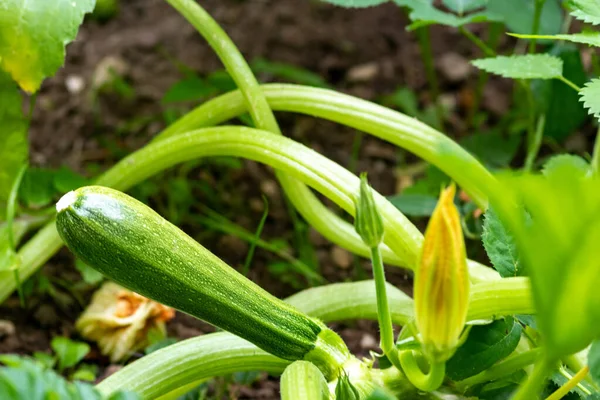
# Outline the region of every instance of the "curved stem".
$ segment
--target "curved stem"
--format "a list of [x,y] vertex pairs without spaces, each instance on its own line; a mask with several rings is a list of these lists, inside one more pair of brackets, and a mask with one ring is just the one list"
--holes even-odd
[[[99,384],[99,389],[105,394],[124,389],[133,390],[145,398],[153,398],[168,392],[182,385],[210,377],[239,371],[260,370],[276,373],[281,373],[289,361],[281,360],[264,352],[248,342],[227,333],[218,333],[193,338],[153,353],[127,366]],[[367,281],[333,284],[304,290],[286,299],[287,302],[302,311],[325,322],[358,319],[366,319],[377,320],[377,299],[374,282]],[[413,302],[408,296],[388,283],[387,289],[393,323],[406,326],[413,318]],[[497,307],[502,309],[501,303],[508,301],[515,293],[506,292],[495,300]],[[478,302],[480,293],[476,292],[471,296],[471,301]],[[490,314],[482,318],[502,315],[491,308]],[[523,313],[523,309],[511,309],[509,314]],[[218,335],[214,342],[209,338]],[[217,366],[213,370],[213,363]],[[522,296],[526,294],[516,294]]]
[[422,391],[429,392],[433,391],[439,388],[443,382],[445,374],[445,362],[439,363],[429,360],[429,371],[426,373],[423,372],[418,364],[413,350],[406,350],[408,351],[401,352],[399,356],[403,371],[404,371],[409,381]]
[[130,364],[109,377],[95,387],[103,394],[108,395],[120,390],[127,390],[135,392],[143,399],[152,399],[167,393],[189,383],[205,378],[223,375],[239,371],[249,371],[258,370],[274,373],[281,373],[290,362],[269,354],[250,343],[238,337],[226,332],[219,332],[200,336],[177,343],[150,354]]
[[[218,24],[199,4],[191,0],[166,0],[191,23],[206,40],[219,57],[227,70],[239,88],[244,98],[244,105],[248,110],[257,128],[281,135],[277,122],[257,81],[245,59],[232,41]],[[328,231],[329,227],[335,227],[347,223],[325,206],[310,190],[307,186],[280,171],[276,171],[276,175],[284,191],[290,202],[307,221],[318,231]]]
[[[305,181],[320,190],[350,213],[354,212],[354,188],[358,187],[358,178],[329,160],[293,141],[264,132],[245,128],[230,128],[225,127],[179,135],[150,145],[126,158],[102,176],[96,183],[125,190],[154,174],[179,162],[207,155],[236,155],[245,156],[259,160],[269,158],[272,166],[289,171],[294,168],[294,173],[298,177],[310,171],[311,178]],[[422,234],[393,206],[378,194],[377,199],[387,224],[387,242],[393,249],[396,260],[408,266],[413,266],[422,241]],[[60,248],[61,242],[52,221],[18,251],[22,261],[20,273],[23,278],[27,278],[55,252]],[[0,275],[0,301],[4,300],[15,288],[14,282]],[[481,279],[493,279],[498,275],[492,270],[473,263],[471,275],[480,274]],[[359,242],[359,249],[364,247],[351,225],[346,223]],[[442,144],[440,148],[445,148],[448,144]],[[344,234],[343,228],[337,235]],[[413,143],[419,142],[415,136]],[[456,154],[450,150],[450,156]],[[458,163],[466,167],[465,163]]]
[[600,176],[600,127],[597,131],[595,140],[594,149],[592,154],[592,158],[591,163],[592,173],[596,176]]
[[528,351],[518,354],[513,355],[497,363],[488,369],[478,374],[460,381],[456,383],[456,387],[463,392],[468,388],[478,384],[498,379],[514,373],[523,368],[534,363],[540,357],[542,350],[539,348],[535,348]]
[[[414,118],[374,103],[336,92],[332,90],[289,84],[269,84],[260,86],[273,110],[305,114],[339,123],[373,135],[407,150],[413,153],[439,168],[460,185],[481,208],[487,208],[489,190],[497,185],[497,181],[486,168],[469,153],[450,138]],[[164,130],[155,140],[159,140],[197,128],[216,125],[242,114],[246,111],[241,93],[236,90],[211,100],[193,110]]]

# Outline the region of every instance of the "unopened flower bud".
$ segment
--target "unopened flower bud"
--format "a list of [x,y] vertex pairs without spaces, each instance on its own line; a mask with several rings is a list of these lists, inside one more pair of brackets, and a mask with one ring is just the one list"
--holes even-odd
[[469,299],[469,281],[464,240],[458,210],[454,204],[455,186],[451,186],[441,192],[440,198],[426,229],[422,252],[416,272],[414,284],[414,297],[416,322],[420,332],[425,353],[437,362],[443,362],[451,357],[459,343],[459,339],[465,325]]
[[355,387],[350,381],[349,377],[346,373],[342,373],[338,380],[335,390],[335,396],[336,400],[360,400],[360,395],[358,391]]
[[378,211],[374,198],[372,190],[368,183],[366,173],[361,174],[360,192],[358,200],[356,204],[355,229],[367,246],[371,248],[378,246],[382,242],[384,232],[383,221],[381,216]]

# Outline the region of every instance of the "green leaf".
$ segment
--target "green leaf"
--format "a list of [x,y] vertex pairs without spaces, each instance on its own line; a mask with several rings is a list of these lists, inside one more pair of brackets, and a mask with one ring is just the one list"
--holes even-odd
[[571,13],[574,17],[592,25],[596,25],[600,24],[600,3],[596,0],[571,0],[569,4],[574,9]]
[[270,61],[261,58],[257,58],[251,64],[251,68],[255,74],[261,74],[261,73],[273,75],[276,77],[300,84],[318,87],[329,87],[329,85],[325,82],[321,76],[310,71],[292,65]]
[[515,240],[512,234],[506,228],[491,206],[485,213],[483,226],[482,241],[487,254],[491,262],[494,267],[502,277],[508,277],[521,276],[525,275],[524,267],[519,258],[519,254]]
[[551,179],[553,179],[561,174],[570,177],[581,179],[586,177],[590,170],[590,166],[588,162],[579,156],[567,154],[562,154],[551,157],[548,161],[545,162],[542,170],[543,174]]
[[460,144],[479,159],[483,163],[491,169],[497,169],[507,167],[514,157],[518,149],[522,138],[518,135],[505,135],[499,130],[489,132],[473,134],[461,140]]
[[[543,135],[561,141],[565,139],[583,124],[587,118],[587,113],[582,104],[578,101],[579,97],[578,93],[558,79],[557,80],[531,82],[536,102],[539,106],[546,119]],[[574,45],[558,43],[554,46],[550,53],[560,58],[563,62],[563,75],[578,86],[582,86],[588,79],[581,58],[580,52]]]
[[89,184],[89,180],[68,168],[66,167],[62,167],[54,173],[53,181],[53,185],[55,189],[59,194],[63,194]]
[[473,326],[466,341],[456,352],[452,358],[446,364],[446,373],[452,380],[459,381],[480,373],[511,354],[518,345],[521,335],[522,329],[520,324],[511,317],[500,320],[496,320],[492,324],[480,326]]
[[390,202],[403,213],[408,216],[415,217],[430,217],[437,204],[437,198],[433,196],[422,194],[402,194],[386,197]]
[[600,340],[595,340],[592,344],[589,350],[588,355],[588,365],[590,369],[590,374],[593,379],[598,383],[600,383]]
[[171,338],[165,338],[156,342],[155,342],[148,346],[144,349],[145,354],[149,354],[156,351],[169,346],[175,343],[177,343],[177,338],[173,338],[169,337]]
[[[587,399],[588,397],[587,393],[591,392],[595,392],[595,390],[586,380],[582,380],[581,382],[568,392],[571,395],[565,395],[562,399],[570,400],[577,399]],[[568,376],[572,377],[577,373],[565,366],[561,366],[558,371],[551,374],[550,379],[557,386],[554,388],[552,388],[553,391],[566,384],[569,380]]]
[[500,56],[475,60],[471,62],[477,67],[487,72],[496,74],[507,78],[518,79],[552,79],[562,76],[563,62],[560,58],[546,54],[529,54],[528,55]]
[[460,17],[453,14],[444,12],[425,2],[410,4],[411,10],[409,17],[413,23],[406,28],[410,31],[421,27],[434,24],[438,24],[457,28],[470,23],[477,23],[494,21],[498,21],[499,17],[496,15],[487,11],[477,12],[464,17]]
[[[489,0],[487,10],[492,13],[501,16],[504,23],[510,31],[522,34],[530,34],[533,30],[533,26],[535,7],[535,1],[527,0]],[[560,33],[563,17],[559,1],[555,0],[546,0],[543,7],[540,19],[539,34],[548,35]]]
[[22,113],[22,98],[16,85],[12,81],[4,72],[0,71],[0,186],[0,203],[6,202],[14,182],[21,168],[28,158],[27,128],[27,123]]
[[25,91],[32,93],[38,90],[43,79],[54,74],[63,64],[65,55],[65,45],[75,39],[78,27],[82,23],[84,14],[93,11],[95,0],[3,0],[0,10],[0,67],[10,74]]
[[54,371],[45,367],[32,359],[8,354],[10,355],[0,355],[0,362],[4,363],[6,367],[0,367],[0,399],[5,400],[100,400],[105,399],[136,400],[140,397],[131,392],[117,392],[109,397],[103,397],[91,384],[80,382],[70,383]]
[[39,208],[47,205],[51,203],[56,193],[54,185],[54,172],[48,169],[34,168],[29,168],[24,175],[23,180],[19,189],[19,197],[28,207]]
[[90,350],[90,346],[86,343],[73,341],[65,337],[54,337],[51,342],[51,347],[56,354],[58,361],[58,367],[59,371],[63,371],[64,369],[72,367],[79,363],[88,353]]
[[70,377],[71,380],[76,380],[92,382],[96,381],[96,376],[98,371],[98,367],[96,365],[82,364]]
[[388,2],[390,0],[321,0],[324,2],[347,8],[364,8],[374,6]]
[[443,4],[452,11],[457,13],[461,15],[466,12],[469,12],[481,8],[485,7],[487,4],[487,0],[442,0]]
[[104,279],[104,277],[102,274],[79,259],[75,259],[75,266],[82,276],[83,280],[87,283],[91,285],[95,285]]
[[170,87],[162,98],[162,103],[165,104],[185,102],[200,101],[205,99],[209,96],[213,95],[218,92],[218,89],[206,81],[196,76],[191,76],[177,82]]
[[580,101],[583,101],[584,107],[588,109],[588,113],[595,117],[600,119],[600,78],[596,78],[587,83],[584,88],[583,87],[579,93],[580,95]]
[[[515,237],[521,258],[531,279],[532,292],[537,312],[536,320],[545,342],[549,357],[558,357],[579,351],[600,335],[600,292],[596,289],[600,278],[598,263],[600,256],[600,205],[600,186],[595,178],[583,174],[575,163],[563,161],[544,175],[520,175],[500,177],[501,191],[493,195],[491,203]],[[514,204],[521,204],[530,214],[529,220],[521,212],[515,212]]]
[[585,32],[570,34],[542,35],[534,35],[524,34],[508,33],[508,35],[523,39],[537,39],[560,40],[569,41],[569,42],[586,44],[594,46],[600,47],[600,32],[594,31]]

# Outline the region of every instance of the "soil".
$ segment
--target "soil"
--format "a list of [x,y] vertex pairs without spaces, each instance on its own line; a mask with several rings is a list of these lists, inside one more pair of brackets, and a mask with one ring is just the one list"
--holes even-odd
[[[88,20],[82,27],[76,41],[68,46],[66,65],[54,77],[47,80],[38,96],[31,126],[31,158],[34,165],[49,167],[65,165],[90,176],[108,167],[126,154],[142,146],[165,126],[161,99],[168,88],[183,77],[182,66],[202,76],[222,68],[214,53],[192,27],[163,0],[123,0],[118,16],[104,23]],[[259,58],[295,65],[317,73],[336,89],[365,99],[376,100],[400,87],[408,87],[417,93],[421,106],[430,104],[431,95],[423,69],[416,37],[405,30],[407,19],[403,11],[391,4],[364,10],[347,10],[310,0],[203,0],[202,4],[230,35],[248,60]],[[235,222],[253,231],[261,217],[263,192],[269,200],[269,215],[262,237],[293,239],[293,227],[280,190],[270,169],[252,162],[243,162],[243,168],[228,175],[227,193],[215,182],[219,177],[218,168],[195,169],[190,176],[194,179],[213,182],[220,201],[217,207]],[[57,295],[32,296],[24,314],[15,295],[0,308],[0,353],[48,351],[50,339],[56,335],[76,336],[72,323],[83,308],[67,289]],[[445,131],[458,138],[466,133],[464,119],[476,79],[466,60],[482,55],[454,29],[432,27],[431,32],[434,57],[445,101],[455,105]],[[343,165],[348,167],[356,131],[307,117],[278,113],[283,132]],[[368,171],[372,185],[384,195],[394,194],[398,186],[395,170],[400,161],[398,150],[387,143],[369,137],[364,139],[355,171]],[[325,278],[333,283],[370,275],[368,262],[360,261],[356,269],[349,253],[328,243],[315,231],[307,235],[316,250],[318,263]],[[378,346],[376,323],[367,321],[334,324],[355,353],[366,356]],[[234,237],[211,232],[203,243],[232,266],[242,266],[248,248],[248,244]],[[278,258],[258,248],[250,277],[277,296],[283,297],[298,291],[293,285],[285,284],[267,271],[266,264]],[[483,106],[493,118],[506,112],[510,104],[510,81],[492,79],[487,87]],[[68,282],[80,281],[69,252],[62,250],[43,270],[43,275]],[[212,331],[212,327],[180,313],[168,326],[169,335],[182,339]],[[278,387],[274,381],[263,378],[249,387],[231,387],[239,398],[277,399]],[[96,83],[111,67],[134,92],[129,95],[95,90]],[[409,291],[410,279],[404,271],[390,267],[387,275],[393,283]],[[117,369],[94,350],[87,359],[111,371]],[[199,225],[184,223],[184,228],[193,235],[200,236]],[[88,301],[90,290],[84,291],[82,303]],[[474,26],[475,34],[484,34],[481,27]],[[273,77],[265,75],[258,78],[269,82]],[[196,193],[198,202],[205,201],[201,193]]]

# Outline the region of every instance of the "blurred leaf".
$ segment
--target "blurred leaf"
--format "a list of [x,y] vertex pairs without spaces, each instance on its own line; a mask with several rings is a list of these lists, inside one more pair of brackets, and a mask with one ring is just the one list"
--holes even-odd
[[500,17],[487,11],[478,12],[462,17],[457,16],[453,14],[444,12],[425,2],[416,2],[408,6],[412,9],[410,10],[409,17],[412,22],[412,24],[407,27],[407,30],[414,30],[421,27],[434,24],[438,24],[457,28],[470,23],[475,23],[495,21],[500,20]]
[[481,8],[485,7],[487,4],[487,0],[442,0],[442,4],[443,4],[451,10],[461,15],[466,12],[469,12]]
[[[531,278],[532,290],[537,312],[537,322],[551,358],[573,353],[582,349],[600,335],[600,293],[597,289],[597,283],[600,279],[598,264],[600,257],[600,205],[600,185],[597,179],[583,175],[581,171],[570,163],[561,163],[544,175],[503,176],[500,180],[503,186],[500,192],[492,197],[492,205],[515,237],[521,258]],[[528,221],[522,213],[515,212],[514,204],[522,204],[532,218]]]
[[56,360],[54,356],[50,354],[43,352],[34,352],[33,354],[33,358],[38,362],[45,368],[51,369],[55,366]]
[[584,103],[584,107],[588,109],[588,113],[595,117],[600,119],[600,78],[596,78],[587,83],[583,89],[579,93],[581,98],[579,99]]
[[59,170],[54,173],[54,177],[53,182],[55,190],[61,195],[68,192],[89,184],[89,180],[68,168],[63,166]]
[[222,92],[228,92],[237,89],[237,86],[231,77],[226,70],[218,70],[208,75],[206,78],[209,83]]
[[[588,398],[587,393],[580,387],[582,386],[589,392],[593,392],[596,390],[590,386],[584,379],[579,384],[574,387],[568,394],[560,399],[566,400],[579,399],[584,399]],[[556,385],[556,388],[552,388],[555,390],[562,386],[566,384],[570,380],[564,374],[559,371],[563,370],[567,374],[571,376],[576,375],[576,370],[575,372],[569,369],[568,367],[562,366],[559,370],[552,373],[550,377],[551,381]]]
[[103,397],[91,384],[80,382],[70,383],[51,369],[46,369],[39,363],[31,359],[14,355],[0,355],[0,362],[4,363],[7,367],[0,367],[0,399],[5,400],[95,400],[109,399],[136,400],[140,397],[131,392],[118,392],[109,397]]
[[27,124],[22,112],[22,98],[15,84],[4,72],[0,71],[0,180],[0,203],[6,202],[14,182],[21,168],[27,160],[28,154],[27,131]]
[[84,381],[93,382],[96,380],[96,376],[99,368],[95,365],[83,364],[70,376],[70,379]]
[[42,81],[45,77],[52,76],[63,65],[65,56],[65,45],[75,39],[76,34],[85,14],[93,11],[95,0],[3,0],[0,12],[0,67],[10,74],[25,91],[32,93],[38,90]]
[[598,383],[600,383],[600,340],[595,340],[592,344],[589,350],[588,355],[588,365],[590,369],[590,376]]
[[401,195],[416,194],[420,194],[427,195],[438,198],[440,193],[440,189],[446,186],[450,183],[450,179],[447,175],[437,168],[431,165],[428,165],[424,177],[420,179],[413,185],[404,189]]
[[201,101],[218,92],[218,89],[206,81],[196,76],[192,76],[181,80],[172,85],[167,91],[161,100],[163,104],[177,103],[182,102],[190,102]]
[[237,372],[233,374],[233,378],[234,382],[243,385],[250,385],[260,379],[262,375],[262,371],[240,371],[242,372]]
[[[522,34],[528,34],[532,33],[535,8],[535,1],[511,0],[489,0],[487,10],[502,17],[504,23],[510,31]],[[560,33],[563,17],[559,1],[555,0],[546,0],[541,15],[538,34],[549,35]]]
[[58,367],[59,371],[63,371],[64,369],[72,367],[79,363],[90,351],[90,346],[86,343],[73,341],[65,337],[54,337],[51,342],[51,347],[56,354],[58,361]]
[[513,235],[508,231],[491,206],[485,214],[482,237],[483,244],[487,254],[492,264],[502,277],[508,277],[521,276],[525,275],[524,267],[519,258],[519,253]]
[[496,74],[507,78],[518,79],[552,79],[562,76],[563,62],[560,58],[546,54],[528,54],[526,55],[500,56],[482,59],[473,60],[472,64],[481,69],[487,72]]
[[165,338],[163,339],[155,342],[145,348],[144,351],[146,355],[161,349],[169,346],[175,343],[177,343],[177,339],[175,338]]
[[515,155],[521,142],[521,137],[518,135],[504,135],[499,131],[493,131],[486,133],[479,133],[468,136],[460,141],[461,145],[475,156],[488,167],[492,169],[496,169],[508,167]]
[[541,39],[560,40],[569,41],[575,43],[581,43],[590,45],[600,47],[600,32],[594,31],[588,31],[584,32],[571,34],[543,35],[539,35],[517,34],[509,33],[509,35],[519,38],[524,39]]
[[571,13],[574,17],[592,25],[596,25],[600,24],[600,3],[596,0],[570,0],[569,5],[574,8]]
[[466,341],[446,364],[446,375],[455,381],[462,380],[475,375],[487,369],[499,361],[510,355],[518,345],[521,335],[522,329],[520,324],[511,317],[506,317],[505,319],[497,320],[488,325],[476,326],[472,328]]
[[590,165],[582,158],[575,155],[565,154],[562,154],[551,157],[544,165],[542,171],[545,176],[556,176],[559,174],[564,174],[569,177],[584,178],[590,170]]
[[251,64],[251,68],[255,74],[269,74],[282,79],[305,85],[325,88],[330,86],[323,80],[321,76],[310,71],[292,65],[270,61],[261,58],[257,58]]
[[83,280],[90,285],[94,285],[100,282],[104,279],[104,276],[99,272],[79,259],[75,259],[75,266],[82,276]]
[[437,197],[420,194],[412,194],[400,194],[387,197],[388,200],[405,215],[413,217],[430,217],[437,204]]
[[[540,104],[541,111],[546,117],[544,136],[549,137],[562,141],[583,123],[587,119],[587,114],[579,99],[577,92],[559,80],[551,80],[549,81],[538,81],[532,82],[536,99],[536,103]],[[550,53],[560,58],[563,62],[563,75],[580,87],[588,80],[581,59],[580,51],[574,46],[569,44],[556,44]]]
[[324,2],[347,8],[362,8],[374,6],[388,2],[390,0],[321,0]]
[[29,207],[38,208],[45,206],[51,203],[56,193],[54,186],[54,174],[52,170],[37,168],[29,168],[25,173],[20,187],[19,194],[20,199]]
[[398,398],[397,397],[385,391],[384,389],[380,388],[376,388],[367,398],[366,400],[395,400]]
[[415,117],[419,116],[419,107],[417,98],[413,90],[403,87],[398,89],[391,94],[383,97],[382,99],[382,103],[389,106],[393,106],[397,108],[404,113],[410,116]]

